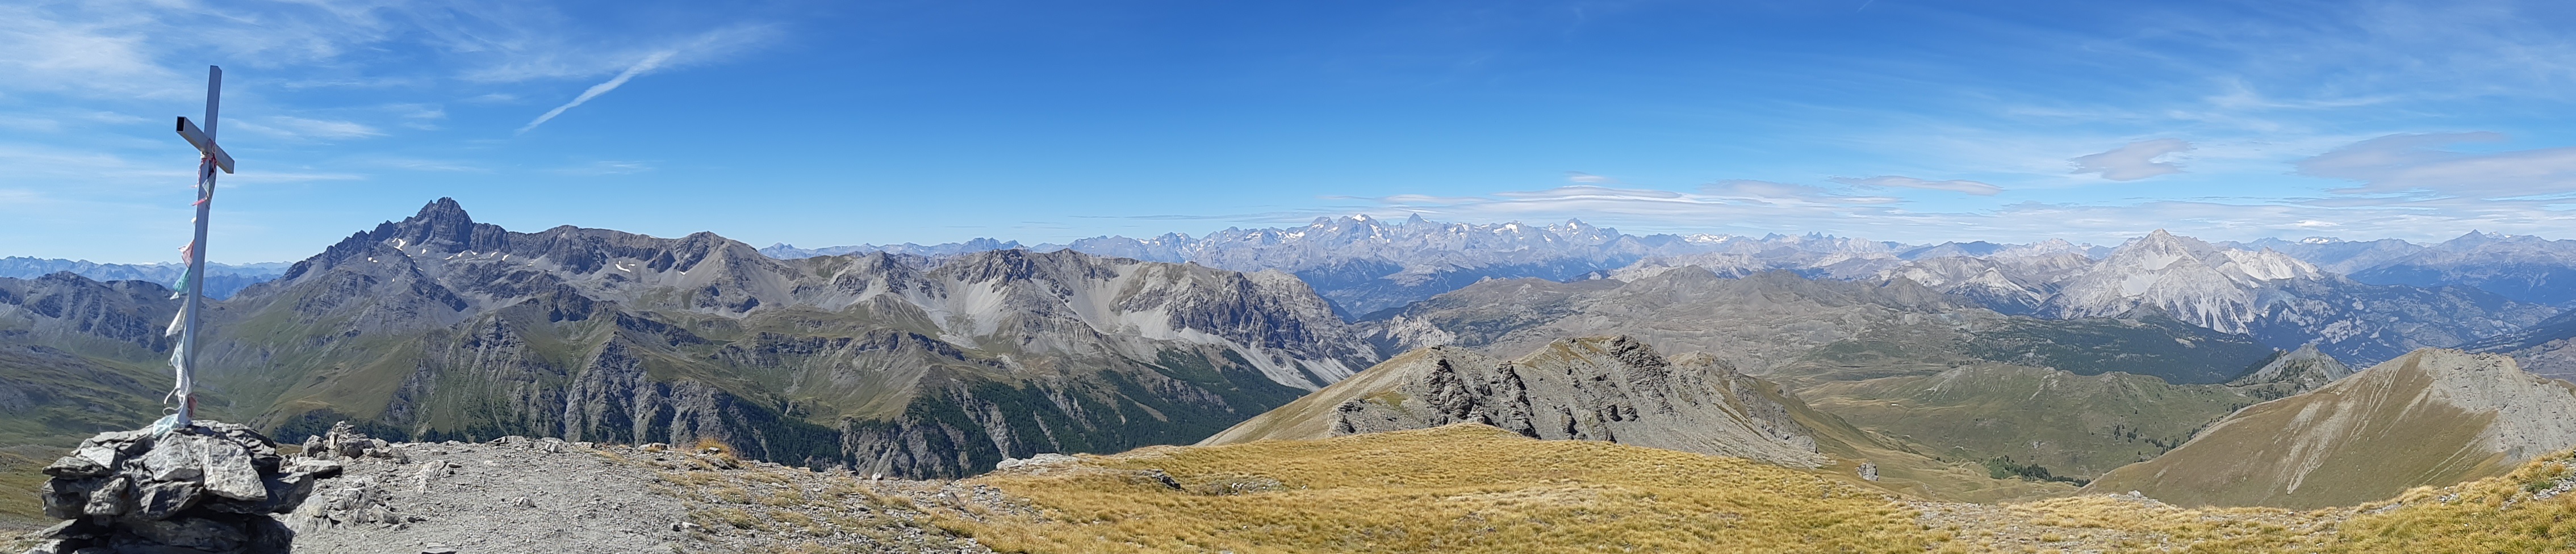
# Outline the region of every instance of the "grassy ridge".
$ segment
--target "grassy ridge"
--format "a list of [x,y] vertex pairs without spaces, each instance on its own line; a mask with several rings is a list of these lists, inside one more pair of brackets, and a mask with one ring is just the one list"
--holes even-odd
[[[1153,448],[1093,460],[1106,469],[997,474],[978,479],[1045,507],[1042,518],[998,516],[963,525],[997,550],[1041,552],[1563,552],[1611,550],[1730,552],[1922,552],[1928,543],[1909,513],[1880,493],[1819,472],[1794,470],[1737,459],[1589,441],[1537,441],[1485,426],[1456,426],[1305,441],[1271,441],[1217,447]],[[1167,471],[1185,490],[1174,490],[1132,470]]]
[[[1788,469],[1735,459],[1588,441],[1536,441],[1484,426],[1455,426],[1304,441],[1269,441],[1214,447],[1155,447],[1112,456],[1087,456],[1077,465],[1000,472],[971,480],[1025,500],[1025,509],[969,509],[951,513],[941,522],[1003,552],[1058,553],[1218,552],[1255,553],[1328,552],[2244,552],[2576,552],[2576,460],[2566,453],[2543,457],[2507,475],[2444,488],[2420,487],[2392,500],[2310,511],[2269,508],[2186,508],[2133,496],[2095,495],[1996,505],[1908,501],[1831,472]],[[1169,476],[1177,489],[1159,482],[1156,471]]]
[[59,449],[29,445],[0,448],[0,535],[17,528],[36,528],[53,522],[44,518],[37,491],[47,477],[38,470],[62,454]]

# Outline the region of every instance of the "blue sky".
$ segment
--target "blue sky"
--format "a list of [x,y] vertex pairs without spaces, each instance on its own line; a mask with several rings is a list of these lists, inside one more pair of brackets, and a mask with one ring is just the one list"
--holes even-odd
[[672,236],[707,230],[759,245],[940,242],[987,236],[1030,242],[1296,224],[1319,215],[1362,213],[1472,222],[1584,220],[1633,232],[1827,233],[1911,242],[2062,239],[2108,244],[2158,227],[2212,239],[2321,236],[2439,240],[2474,229],[2564,237],[2576,199],[2576,7],[2563,2],[1541,2],[1537,1],[1065,2],[148,2],[35,0],[0,4],[0,254],[142,263],[177,259],[195,154],[167,130],[170,117],[200,112],[205,64],[228,71],[222,141],[241,163],[216,199],[214,261],[298,260],[349,234],[451,195],[482,220],[525,231],[567,224]]

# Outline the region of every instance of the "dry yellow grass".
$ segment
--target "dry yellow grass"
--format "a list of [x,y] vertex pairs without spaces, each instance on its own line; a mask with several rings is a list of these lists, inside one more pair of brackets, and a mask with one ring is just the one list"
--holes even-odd
[[[950,521],[997,550],[1039,552],[1535,552],[1923,552],[1929,543],[1911,513],[1882,494],[1814,473],[1735,459],[1599,442],[1536,441],[1484,426],[1453,426],[1308,441],[1274,441],[1216,447],[1154,448],[1086,460],[1085,467],[1002,473],[974,480],[1031,501],[1037,515],[994,515]],[[1163,470],[1184,488],[1175,491],[1143,471]]]
[[[2420,488],[2392,501],[2310,511],[2263,508],[2184,508],[2141,498],[2097,495],[1994,505],[1894,499],[1827,474],[1724,458],[1596,442],[1531,440],[1480,425],[1312,440],[1278,441],[1214,447],[1155,447],[1113,456],[1085,456],[1079,465],[1001,472],[971,480],[1026,502],[1025,510],[940,509],[943,524],[1004,552],[1061,553],[1231,552],[1242,554],[1305,552],[2266,552],[2336,553],[2429,552],[2521,553],[2576,552],[2576,462],[2564,453],[2532,461],[2510,475],[2442,488]],[[1151,472],[1160,470],[1181,487],[1174,490]]]

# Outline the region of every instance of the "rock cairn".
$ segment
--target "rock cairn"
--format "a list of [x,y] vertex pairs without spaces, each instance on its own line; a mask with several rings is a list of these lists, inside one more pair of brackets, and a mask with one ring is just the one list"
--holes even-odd
[[85,440],[71,454],[42,469],[51,478],[39,491],[46,516],[66,520],[34,535],[40,542],[26,554],[97,554],[143,552],[158,554],[251,554],[284,553],[291,549],[292,532],[267,514],[290,513],[310,495],[317,480],[336,475],[342,467],[335,461],[281,458],[271,440],[245,426],[202,420],[196,425],[156,437],[149,430],[106,432]]

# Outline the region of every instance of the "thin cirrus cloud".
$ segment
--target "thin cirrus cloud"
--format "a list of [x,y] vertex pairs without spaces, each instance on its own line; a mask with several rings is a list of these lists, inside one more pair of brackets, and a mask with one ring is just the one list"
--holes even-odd
[[1906,188],[1949,191],[1982,196],[1990,196],[2000,193],[2003,189],[1995,185],[1971,180],[1955,180],[1933,181],[1909,177],[1888,175],[1865,178],[1835,178],[1833,181],[1851,185],[1875,187]]
[[228,126],[275,138],[294,140],[343,140],[385,136],[384,132],[367,125],[350,121],[313,119],[289,116],[270,116],[226,122]]
[[1571,182],[1589,184],[1609,184],[1618,183],[1618,180],[1609,177],[1574,171],[1566,171],[1567,179]]
[[2338,194],[2373,194],[2434,195],[2489,199],[2557,195],[2576,191],[2576,146],[2487,153],[2467,153],[2443,148],[2457,143],[2505,141],[2506,135],[2492,132],[2459,133],[2395,134],[2365,140],[2296,162],[2300,174],[2363,182],[2360,186],[2329,190]]
[[2191,150],[2193,146],[2188,142],[2173,137],[2135,142],[2104,152],[2075,157],[2070,160],[2077,167],[2072,173],[2078,174],[2093,173],[2114,181],[2131,181],[2182,172],[2181,165],[2173,162],[2159,162],[2154,160],[2168,155]]

